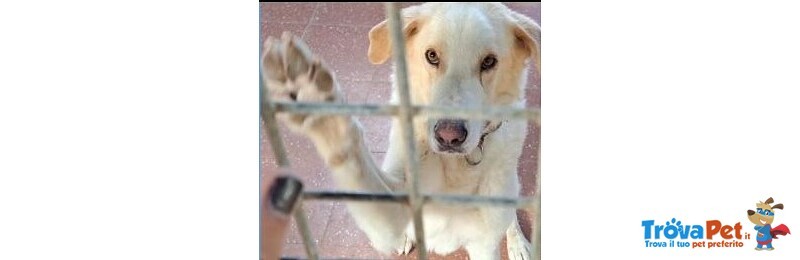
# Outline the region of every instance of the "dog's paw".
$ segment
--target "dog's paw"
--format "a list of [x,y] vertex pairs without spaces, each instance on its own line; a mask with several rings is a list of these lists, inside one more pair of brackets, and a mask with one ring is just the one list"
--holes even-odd
[[[303,41],[285,31],[280,39],[269,37],[266,42],[262,61],[264,68],[264,77],[272,99],[281,101],[298,102],[338,102],[340,95],[332,74],[319,58],[314,55]],[[295,130],[301,130],[304,123],[313,119],[314,116],[300,114],[278,113],[277,118]]]
[[412,251],[414,248],[414,242],[408,235],[404,235],[405,239],[404,245],[400,248],[397,249],[397,253],[401,255],[409,255]]
[[513,237],[509,237],[507,243],[507,248],[508,256],[510,260],[530,260],[532,250],[531,245],[523,236],[515,236]]

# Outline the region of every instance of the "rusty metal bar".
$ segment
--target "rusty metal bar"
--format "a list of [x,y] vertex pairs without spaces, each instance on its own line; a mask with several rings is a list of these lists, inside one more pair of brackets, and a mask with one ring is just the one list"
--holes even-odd
[[[285,147],[279,133],[275,116],[275,112],[271,103],[269,96],[269,91],[263,77],[263,69],[260,65],[259,75],[260,89],[260,114],[267,129],[267,134],[270,140],[271,146],[277,159],[278,166],[284,168],[288,169],[290,165],[286,154]],[[302,200],[301,200],[294,211],[293,217],[299,228],[306,252],[309,258],[315,260],[319,259],[315,244],[312,238],[304,210]],[[262,230],[262,238],[266,233]],[[261,170],[260,174],[264,172]],[[263,178],[263,176],[258,177]]]
[[406,174],[410,180],[409,193],[409,200],[411,208],[417,246],[418,255],[418,259],[423,260],[427,259],[427,249],[425,241],[424,226],[422,216],[422,211],[423,201],[419,191],[419,166],[414,135],[413,120],[414,115],[411,106],[410,93],[408,85],[407,68],[405,50],[405,42],[402,30],[403,22],[400,16],[400,11],[397,7],[397,3],[386,2],[385,6],[391,39],[393,56],[395,63],[395,73],[400,100],[400,105],[398,113],[400,126],[406,142],[404,153],[406,157]]
[[317,191],[316,191],[305,191],[303,194],[303,200],[346,200],[370,202],[399,202],[404,203],[408,202],[408,195],[401,193],[368,193],[346,192]]

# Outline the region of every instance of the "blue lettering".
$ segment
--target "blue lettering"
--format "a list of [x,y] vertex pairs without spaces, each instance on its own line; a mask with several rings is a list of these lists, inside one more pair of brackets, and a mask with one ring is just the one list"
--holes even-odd
[[693,230],[691,232],[691,238],[694,239],[702,239],[703,237],[703,230],[702,226],[698,225],[694,225],[693,228]]
[[653,226],[654,222],[654,220],[645,220],[647,221],[642,221],[642,227],[644,227],[644,238],[646,239],[650,239],[651,237],[651,226]]
[[662,225],[656,225],[655,228],[655,238],[658,239],[660,238],[660,235],[662,231],[664,228],[664,226]]
[[641,225],[644,229],[644,239],[660,239],[662,234],[667,239],[675,239],[679,237],[681,239],[702,239],[704,236],[704,228],[700,225],[682,225],[680,221],[676,221],[673,217],[672,221],[668,221],[665,225],[656,225],[654,220],[644,220]]
[[678,234],[678,227],[673,225],[668,225],[664,230],[664,234],[667,239],[674,239]]

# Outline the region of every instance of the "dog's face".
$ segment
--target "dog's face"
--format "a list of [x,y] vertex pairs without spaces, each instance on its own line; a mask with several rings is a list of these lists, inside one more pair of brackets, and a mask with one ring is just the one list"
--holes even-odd
[[774,219],[774,209],[783,209],[783,204],[777,204],[770,206],[771,203],[773,203],[773,199],[770,197],[764,202],[756,203],[757,211],[749,210],[747,211],[749,220],[756,225],[761,226],[767,225],[772,223]]
[[[500,4],[492,3],[467,4],[445,3],[429,3],[407,8],[402,11],[404,22],[403,29],[406,39],[406,51],[412,102],[421,105],[457,107],[482,107],[511,104],[522,99],[525,91],[521,88],[526,77],[526,64],[532,57],[538,65],[539,49],[538,44],[539,26],[529,18],[514,12]],[[422,132],[434,152],[449,154],[468,154],[477,147],[488,120],[468,120],[445,118],[429,118],[418,131]],[[374,63],[384,63],[391,55],[389,29],[385,21],[374,27],[370,32],[369,58]]]

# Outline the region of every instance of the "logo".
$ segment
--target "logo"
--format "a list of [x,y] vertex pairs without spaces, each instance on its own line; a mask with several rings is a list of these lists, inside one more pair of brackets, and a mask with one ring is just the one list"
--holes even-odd
[[734,247],[744,247],[743,239],[749,239],[750,233],[743,233],[741,223],[738,222],[732,225],[727,225],[718,220],[707,220],[703,225],[697,224],[690,224],[684,225],[681,221],[677,221],[676,218],[672,218],[663,225],[655,224],[655,220],[645,220],[641,222],[644,229],[644,237],[645,247],[669,247],[692,248],[711,248]]
[[755,234],[751,235],[748,228],[743,229],[742,222],[726,223],[717,219],[713,219],[698,223],[685,223],[675,218],[658,221],[652,219],[641,221],[645,248],[705,248],[709,249],[730,248],[743,248],[746,240],[750,240],[754,237],[757,243],[756,250],[773,250],[772,241],[780,236],[790,234],[788,227],[782,224],[772,227],[776,209],[783,209],[783,204],[769,205],[775,202],[770,198],[763,202],[756,203],[756,211],[747,209],[748,220],[755,225]]
[[757,231],[756,238],[757,245],[754,250],[774,250],[773,243],[773,239],[778,239],[778,236],[785,236],[791,232],[786,225],[782,224],[772,227],[775,217],[775,210],[778,209],[783,210],[784,206],[780,203],[771,205],[774,201],[772,196],[765,201],[756,203],[756,211],[751,209],[747,210],[748,220],[755,225],[755,230]]

